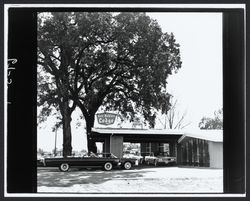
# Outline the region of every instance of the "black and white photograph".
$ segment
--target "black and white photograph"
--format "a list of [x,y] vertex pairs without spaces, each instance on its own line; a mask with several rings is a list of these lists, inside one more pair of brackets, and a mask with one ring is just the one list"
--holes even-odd
[[[225,19],[223,11],[217,10],[189,11],[146,9],[104,9],[87,9],[82,6],[76,8],[33,8],[32,17],[34,41],[32,55],[33,59],[31,76],[34,81],[30,89],[32,98],[31,111],[33,124],[31,141],[33,151],[32,156],[34,173],[32,177],[34,192],[39,195],[63,194],[68,195],[145,195],[220,194],[225,193],[225,171],[228,171],[224,148],[228,148],[229,144],[224,140],[228,130],[224,123],[225,113],[228,114],[228,107],[225,103],[225,69]],[[8,59],[8,110],[11,115],[11,107],[15,108],[15,100],[12,96],[21,59],[9,52]],[[9,155],[13,156],[11,141],[7,139]],[[14,179],[8,173],[7,184]],[[25,154],[20,150],[20,154],[25,158]]]
[[188,193],[223,192],[223,119],[222,90],[222,13],[187,13],[107,12],[38,12],[38,69],[37,73],[38,133],[38,192],[70,192],[85,193],[106,192],[117,193],[121,192],[132,193]]

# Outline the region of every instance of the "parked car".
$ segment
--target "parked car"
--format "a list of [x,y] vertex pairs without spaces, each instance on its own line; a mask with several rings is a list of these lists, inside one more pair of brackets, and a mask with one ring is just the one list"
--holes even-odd
[[156,155],[153,153],[152,152],[149,156],[145,156],[145,160],[146,164],[150,165],[151,164],[155,166],[162,165],[172,165],[176,164],[176,157],[171,157],[167,155],[169,154],[165,153],[160,153]]
[[37,167],[42,167],[43,165],[42,159],[37,159]]
[[46,158],[42,159],[41,163],[42,162],[44,166],[49,167],[59,167],[60,170],[64,172],[68,171],[71,167],[79,167],[77,168],[84,167],[101,167],[105,170],[108,171],[112,170],[113,167],[121,165],[120,160],[120,159],[116,157],[112,154],[107,154],[97,155],[93,153],[81,157],[71,157],[51,158]]
[[60,170],[64,172],[69,171],[70,167],[74,167],[78,168],[85,167],[89,168],[92,167],[102,167],[104,170],[109,171],[113,169],[113,167],[121,166],[125,169],[129,169],[134,165],[136,164],[136,160],[132,159],[120,159],[111,153],[101,153],[97,154],[91,153],[82,157],[71,157],[51,158],[44,158],[40,160],[43,164],[43,166],[50,167],[59,167]]
[[42,164],[41,159],[44,157],[40,154],[37,154],[37,167],[39,167],[43,166],[43,162]]
[[[138,160],[136,158],[126,157],[121,157],[123,158],[119,158],[119,162],[120,162],[119,165],[121,167],[124,169],[128,170],[132,168],[133,166],[137,166],[138,164]],[[97,154],[100,156],[102,156],[102,153],[99,153],[101,154]],[[112,154],[112,155],[117,158],[119,157],[117,157],[113,154]]]
[[137,160],[135,162],[139,164],[142,164],[143,160],[143,156],[133,154],[129,153],[130,154],[125,154],[124,153],[123,158],[133,159]]
[[124,157],[120,159],[121,167],[127,170],[131,169],[133,166],[138,166],[139,164],[139,163],[138,159],[132,158],[124,158]]
[[151,154],[151,152],[141,152],[142,159],[142,163],[145,164],[146,163],[145,158]]

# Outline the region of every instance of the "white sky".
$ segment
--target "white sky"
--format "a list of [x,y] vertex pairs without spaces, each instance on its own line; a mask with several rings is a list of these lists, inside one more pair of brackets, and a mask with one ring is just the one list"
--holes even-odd
[[171,13],[167,14],[153,13],[149,15],[158,21],[162,28],[163,32],[173,32],[176,38],[176,40],[180,45],[182,63],[182,67],[177,74],[170,76],[168,80],[168,90],[178,101],[178,105],[182,111],[187,111],[187,117],[192,123],[189,127],[197,128],[199,122],[203,116],[212,116],[214,111],[222,108],[223,93],[222,88],[222,19],[222,13]]
[[[168,92],[172,94],[178,101],[178,110],[181,112],[187,112],[187,118],[191,123],[188,128],[198,128],[198,124],[203,116],[213,116],[214,111],[222,108],[222,30],[222,13],[148,13],[152,18],[156,19],[162,28],[162,32],[173,32],[177,41],[180,45],[182,63],[182,67],[177,74],[171,75],[168,79]],[[51,152],[55,145],[55,134],[53,133],[51,128],[54,123],[54,118],[49,118],[51,119],[41,126],[43,128],[38,128],[38,147]],[[84,122],[79,128],[76,128],[76,120],[79,116],[77,111],[73,113],[71,128],[72,126],[72,142],[73,150],[81,150],[86,148],[85,130],[83,126]],[[62,149],[62,130],[60,129],[57,136],[57,148]]]

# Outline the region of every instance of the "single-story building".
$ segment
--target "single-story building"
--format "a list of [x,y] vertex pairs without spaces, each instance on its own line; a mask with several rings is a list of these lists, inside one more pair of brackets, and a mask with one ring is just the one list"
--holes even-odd
[[177,160],[178,164],[186,165],[201,166],[217,168],[223,168],[223,139],[222,130],[195,130],[191,132],[186,132],[178,141]]
[[119,157],[123,157],[123,143],[127,142],[134,143],[140,143],[141,154],[153,152],[155,153],[164,152],[168,153],[169,156],[173,156],[177,158],[177,165],[199,166],[203,167],[222,168],[223,166],[223,130],[197,130],[189,131],[169,129],[138,129],[134,128],[130,129],[118,128],[92,128],[93,137],[96,142],[103,142],[103,152],[110,152],[114,154]]

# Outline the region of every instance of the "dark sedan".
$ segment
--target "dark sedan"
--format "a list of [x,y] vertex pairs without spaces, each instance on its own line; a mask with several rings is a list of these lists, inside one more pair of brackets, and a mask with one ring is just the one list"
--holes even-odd
[[101,167],[105,170],[108,171],[112,170],[112,168],[120,165],[121,164],[120,159],[116,157],[112,154],[99,154],[99,155],[91,153],[91,154],[81,157],[73,157],[49,158],[41,159],[41,161],[45,167],[59,167],[60,170],[65,172],[69,170],[70,167]]
[[114,155],[111,153],[97,153],[99,154],[89,153],[91,154],[81,157],[69,157],[49,158],[41,159],[39,163],[43,163],[43,166],[50,167],[59,167],[60,170],[65,172],[69,170],[70,167],[75,167],[79,168],[84,167],[102,167],[104,170],[109,171],[113,169],[113,167],[121,167],[127,170],[131,169],[132,167],[133,166],[138,165],[138,161],[136,159],[126,158],[119,158]]

